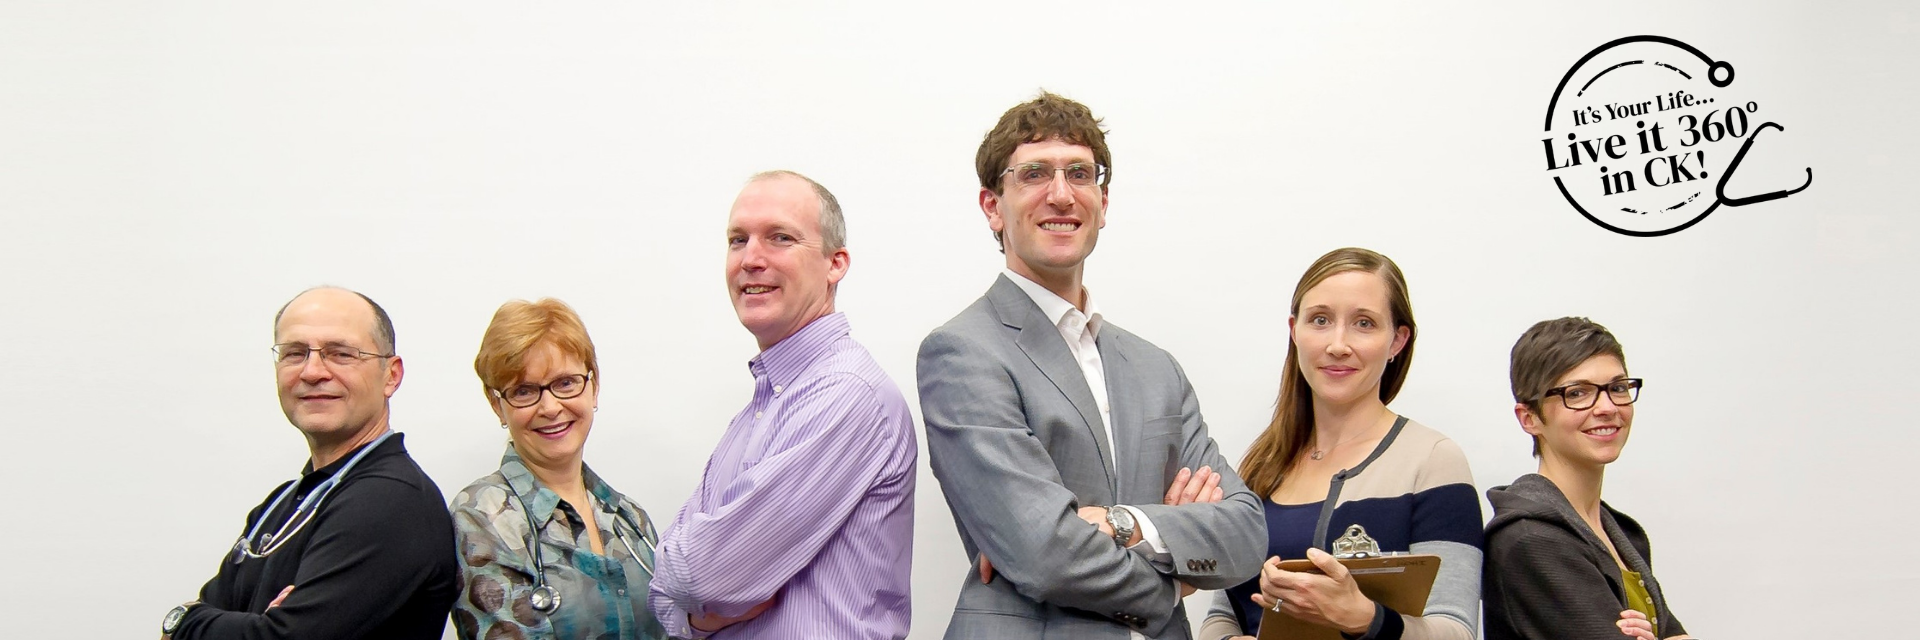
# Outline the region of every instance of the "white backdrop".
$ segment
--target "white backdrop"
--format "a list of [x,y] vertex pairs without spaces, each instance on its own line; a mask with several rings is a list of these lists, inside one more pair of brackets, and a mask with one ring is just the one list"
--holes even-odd
[[[1109,221],[1087,279],[1109,318],[1181,357],[1223,451],[1236,461],[1270,414],[1284,349],[1286,301],[1301,270],[1326,249],[1359,244],[1393,256],[1410,277],[1421,334],[1416,367],[1395,408],[1449,434],[1466,449],[1483,490],[1534,468],[1510,412],[1505,354],[1519,333],[1539,318],[1586,314],[1615,330],[1647,385],[1632,445],[1610,475],[1606,496],[1652,531],[1662,583],[1689,630],[1714,638],[1892,637],[1915,597],[1910,433],[1901,420],[1916,388],[1912,178],[1920,11],[1905,3],[1442,3],[1138,5],[657,3],[559,7],[506,3],[21,2],[0,4],[0,294],[8,456],[0,478],[14,492],[0,534],[12,553],[0,591],[16,637],[142,637],[211,575],[249,508],[301,466],[305,446],[277,409],[268,354],[271,313],[302,288],[327,282],[363,290],[392,311],[408,373],[393,410],[413,454],[447,494],[495,468],[503,442],[469,364],[492,309],[509,298],[561,297],[582,312],[602,352],[604,395],[588,462],[662,520],[678,510],[730,416],[748,399],[754,341],[734,320],[721,283],[724,213],[746,175],[768,168],[798,169],[831,187],[847,207],[853,265],[839,297],[858,337],[909,391],[918,340],[986,290],[1001,261],[975,204],[974,148],[1002,111],[1045,87],[1087,103],[1107,120],[1116,165]],[[1782,123],[1748,162],[1756,183],[1796,183],[1801,166],[1815,168],[1813,188],[1786,200],[1719,212],[1678,235],[1635,239],[1600,230],[1571,211],[1540,166],[1539,117],[1566,68],[1602,42],[1642,32],[1676,37],[1738,66],[1737,83]],[[922,462],[914,562],[914,638],[939,637],[967,565],[938,486]],[[1865,558],[1817,552],[1835,544],[1883,547]]]

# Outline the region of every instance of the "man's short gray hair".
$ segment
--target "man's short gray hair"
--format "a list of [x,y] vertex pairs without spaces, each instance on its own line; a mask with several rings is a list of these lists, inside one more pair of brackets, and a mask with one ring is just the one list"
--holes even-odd
[[796,178],[809,184],[818,198],[820,207],[819,224],[822,236],[822,249],[825,254],[831,254],[845,247],[846,243],[846,225],[841,207],[836,197],[820,183],[797,172],[786,170],[771,170],[755,174],[748,182],[752,183],[778,177],[787,177]]

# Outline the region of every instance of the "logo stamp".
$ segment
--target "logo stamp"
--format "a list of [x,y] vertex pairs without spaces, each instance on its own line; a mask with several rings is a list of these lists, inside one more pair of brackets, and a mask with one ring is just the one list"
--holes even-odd
[[1783,198],[1806,189],[1812,183],[1811,167],[1800,186],[1744,196],[1727,193],[1727,186],[1761,132],[1785,130],[1781,124],[1763,120],[1761,103],[1732,89],[1735,67],[1676,39],[1642,34],[1618,39],[1590,51],[1567,72],[1548,103],[1542,146],[1549,175],[1567,202],[1591,222],[1610,231],[1639,238],[1672,234],[1695,225],[1722,206],[1736,207]]

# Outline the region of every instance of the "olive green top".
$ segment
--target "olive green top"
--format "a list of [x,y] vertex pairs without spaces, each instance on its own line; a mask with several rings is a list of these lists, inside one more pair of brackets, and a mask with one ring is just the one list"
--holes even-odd
[[1652,598],[1640,573],[1622,568],[1622,576],[1629,607],[1644,614],[1653,628],[1655,636],[1659,636],[1658,622],[1659,618],[1655,609]]

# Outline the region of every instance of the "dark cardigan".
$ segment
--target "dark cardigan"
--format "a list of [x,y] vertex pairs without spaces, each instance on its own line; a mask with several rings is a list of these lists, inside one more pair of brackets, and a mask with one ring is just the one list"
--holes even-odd
[[[1585,525],[1561,491],[1546,477],[1531,473],[1508,485],[1487,490],[1495,514],[1487,526],[1483,584],[1485,640],[1615,640],[1624,637],[1616,624],[1622,611],[1628,608],[1621,570],[1599,538]],[[1649,541],[1641,525],[1602,502],[1602,525],[1628,569],[1640,573],[1657,612],[1659,636],[1665,638],[1687,633],[1667,605],[1652,572]]]

